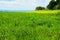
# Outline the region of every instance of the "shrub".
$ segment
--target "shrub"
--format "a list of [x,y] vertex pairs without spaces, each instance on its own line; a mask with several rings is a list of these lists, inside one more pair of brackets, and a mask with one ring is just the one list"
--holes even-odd
[[38,6],[38,8],[37,6],[35,10],[45,10],[45,8],[40,6]]

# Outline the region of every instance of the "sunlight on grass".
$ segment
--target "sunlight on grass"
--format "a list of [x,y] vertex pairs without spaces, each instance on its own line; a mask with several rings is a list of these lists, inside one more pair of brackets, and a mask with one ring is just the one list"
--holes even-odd
[[38,11],[34,11],[37,13],[48,14],[54,13],[52,14],[54,14],[58,12],[57,10],[40,10]]

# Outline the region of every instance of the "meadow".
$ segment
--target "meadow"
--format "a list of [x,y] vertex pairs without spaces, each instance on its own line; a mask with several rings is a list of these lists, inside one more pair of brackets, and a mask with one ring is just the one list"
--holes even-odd
[[43,11],[36,11],[22,12],[0,12],[0,40],[60,40],[60,11],[58,10],[53,10],[55,11],[49,10],[51,11],[47,10],[49,11],[45,10],[47,11],[41,10]]

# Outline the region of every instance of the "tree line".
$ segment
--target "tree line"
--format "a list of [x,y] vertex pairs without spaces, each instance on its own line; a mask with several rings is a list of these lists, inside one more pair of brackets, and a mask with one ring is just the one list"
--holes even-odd
[[46,10],[44,9],[53,10],[59,10],[60,8],[60,0],[51,0],[47,6],[46,8],[40,6],[36,7],[35,11],[36,10]]

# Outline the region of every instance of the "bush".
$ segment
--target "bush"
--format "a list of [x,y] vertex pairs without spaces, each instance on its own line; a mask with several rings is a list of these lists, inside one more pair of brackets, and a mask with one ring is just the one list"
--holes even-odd
[[38,8],[37,6],[35,10],[45,10],[45,8],[40,6],[38,6]]

